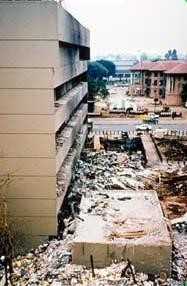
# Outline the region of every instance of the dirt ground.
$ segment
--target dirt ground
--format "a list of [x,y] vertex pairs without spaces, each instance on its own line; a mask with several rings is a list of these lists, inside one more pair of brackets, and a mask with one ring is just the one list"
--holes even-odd
[[[95,105],[96,107],[96,112],[98,112],[107,105],[107,102],[111,100],[115,102],[115,101],[120,99],[121,98],[126,99],[124,98],[130,99],[128,98],[133,98],[135,103],[139,106],[146,108],[150,112],[152,112],[162,110],[163,106],[161,105],[156,105],[156,109],[155,106],[155,104],[153,98],[140,96],[127,96],[126,92],[127,94],[128,87],[115,87],[113,86],[109,88],[110,95],[109,96],[106,100],[102,100],[98,102],[97,101]],[[175,110],[178,113],[182,112],[182,118],[176,118],[175,120],[179,121],[183,120],[187,120],[187,108],[185,108],[182,106],[173,106],[172,105],[171,110]],[[161,120],[168,120],[168,118],[164,118]]]

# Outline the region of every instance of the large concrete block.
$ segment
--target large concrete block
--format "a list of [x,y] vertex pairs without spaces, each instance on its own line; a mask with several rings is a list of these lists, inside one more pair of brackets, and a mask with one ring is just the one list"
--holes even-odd
[[[81,205],[81,211],[80,216],[85,220],[79,222],[77,229],[72,252],[73,256],[73,263],[90,266],[90,255],[93,255],[94,263],[95,267],[104,267],[111,264],[113,260],[130,259],[138,271],[143,271],[149,273],[159,273],[162,271],[170,275],[171,259],[171,241],[156,192],[147,191],[149,192],[114,191],[105,192],[110,198],[105,199],[96,193],[92,199],[83,198]],[[87,210],[91,207],[93,201],[97,202],[97,207],[101,206],[105,202],[105,206],[101,215],[94,213],[88,214]]]

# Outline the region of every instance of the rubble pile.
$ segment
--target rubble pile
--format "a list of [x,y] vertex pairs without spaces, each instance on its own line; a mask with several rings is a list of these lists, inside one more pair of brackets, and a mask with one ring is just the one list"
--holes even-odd
[[179,140],[175,139],[171,140],[172,139],[168,139],[162,138],[164,139],[160,139],[157,144],[162,153],[166,158],[167,160],[172,161],[182,161],[182,162],[186,161],[187,157],[187,151],[184,145]]
[[160,286],[178,286],[182,284],[179,281],[183,278],[181,268],[183,260],[178,252],[177,248],[174,249],[173,254],[175,258],[174,265],[176,271],[174,272],[175,276],[175,280],[167,278],[163,272],[158,276],[152,274],[136,273],[134,268],[131,264],[129,270],[127,267],[127,262],[115,262],[109,267],[101,269],[94,269],[95,278],[91,269],[87,269],[83,266],[70,264],[71,256],[70,251],[70,245],[65,241],[53,240],[47,244],[43,244],[35,250],[22,257],[18,257],[14,262],[14,272],[12,281],[12,285],[19,286],[64,286],[122,286],[126,285]]
[[[171,220],[171,223],[173,231],[174,241],[175,241],[174,246],[174,255],[173,259],[174,263],[173,268],[173,277],[175,278],[177,277],[180,281],[181,277],[181,276],[186,275],[187,278],[187,211],[184,215],[178,218]],[[182,253],[181,257],[180,254],[181,253]],[[186,264],[185,266],[185,262],[186,260]],[[179,251],[180,248],[180,252]]]
[[24,285],[24,286],[28,285],[32,286],[37,285],[57,285],[54,283],[58,282],[63,281],[63,275],[65,267],[69,261],[71,255],[70,250],[68,246],[67,240],[53,240],[38,247],[37,249],[33,250],[25,256],[19,257],[15,260],[13,265],[14,267],[13,281],[13,285],[21,286]]
[[[71,251],[73,238],[77,220],[80,220],[78,204],[80,203],[80,197],[85,196],[96,192],[100,197],[98,205],[91,206],[91,212],[99,212],[103,209],[105,202],[104,198],[108,190],[134,190],[132,191],[154,190],[159,191],[160,185],[164,176],[172,182],[172,178],[184,174],[184,169],[180,170],[172,167],[168,170],[168,165],[156,169],[144,168],[142,162],[142,156],[141,152],[135,152],[131,155],[125,152],[121,153],[107,151],[93,152],[85,150],[75,166],[72,182],[70,189],[65,199],[65,203],[69,202],[69,210],[67,216],[67,206],[64,207],[65,217],[63,224],[63,240],[53,240],[40,246],[26,255],[15,259],[14,264],[13,285],[20,286],[46,286],[50,285],[55,286],[77,286],[81,285],[86,286],[135,285],[156,286],[154,285],[171,286],[179,286],[184,279],[184,257],[181,257],[180,251],[186,249],[185,245],[186,241],[186,222],[173,222],[175,246],[173,249],[173,267],[172,276],[173,280],[168,280],[165,273],[161,273],[159,278],[150,274],[136,273],[132,264],[130,270],[125,271],[127,263],[123,261],[114,263],[109,267],[102,269],[94,269],[95,276],[94,278],[92,269],[88,269],[84,266],[75,265],[71,264]],[[185,258],[187,259],[187,251],[185,250]],[[183,183],[180,182],[177,188],[182,189],[179,185]],[[181,241],[181,232],[184,238]],[[186,196],[186,191],[182,191]]]
[[151,172],[145,169],[144,168],[141,162],[142,158],[141,152],[135,153],[129,156],[126,152],[122,153],[112,152],[99,151],[101,152],[83,152],[81,161],[79,160],[75,168],[74,183],[72,191],[81,191],[82,194],[87,193],[90,191],[99,191],[116,189],[117,190],[123,189],[128,190],[137,190],[144,189],[145,185],[146,178]]
[[157,168],[154,169],[154,173],[151,174],[155,177],[155,181],[158,184],[153,184],[153,189],[157,191],[159,197],[166,212],[166,216],[170,219],[176,218],[181,216],[187,212],[187,173],[186,166],[182,165],[178,165],[177,163],[173,164],[163,164],[159,166],[159,169]]

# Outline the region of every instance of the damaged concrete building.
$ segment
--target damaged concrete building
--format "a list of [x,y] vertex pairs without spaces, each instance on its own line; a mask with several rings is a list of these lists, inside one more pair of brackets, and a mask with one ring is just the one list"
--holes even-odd
[[[63,201],[64,193],[71,179],[71,169],[78,153],[80,152],[86,138],[87,130],[86,120],[87,114],[87,84],[86,80],[87,64],[90,52],[89,31],[85,28],[55,1],[0,1],[0,41],[0,97],[1,101],[0,108],[0,176],[11,175],[13,179],[7,191],[9,214],[27,234],[32,237],[33,244],[37,243],[49,236],[57,235],[57,215]],[[57,183],[57,175],[63,173],[64,177]]]

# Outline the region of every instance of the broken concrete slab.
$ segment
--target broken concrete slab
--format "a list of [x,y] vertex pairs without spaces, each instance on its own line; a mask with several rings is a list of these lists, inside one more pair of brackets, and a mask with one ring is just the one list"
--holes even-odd
[[79,157],[84,146],[86,139],[88,129],[86,123],[81,129],[81,130],[77,136],[76,141],[74,145],[70,150],[58,173],[57,176],[57,213],[58,213],[61,207],[68,188],[70,185],[73,173],[73,169],[76,161]]
[[159,201],[156,193],[152,191],[144,191],[140,192],[132,191],[107,191],[108,198],[101,198],[100,202],[96,193],[93,198],[83,198],[81,205],[81,211],[80,216],[85,221],[80,221],[78,224],[72,252],[73,263],[78,264],[83,264],[90,268],[90,255],[93,256],[95,267],[104,267],[109,265],[116,260],[118,261],[130,259],[135,266],[137,271],[142,271],[155,274],[163,272],[170,274],[171,258],[171,241],[163,215]]
[[141,138],[143,146],[144,146],[146,158],[147,160],[147,165],[151,167],[157,165],[159,165],[161,161],[160,160],[159,156],[152,139],[150,135],[142,135]]

